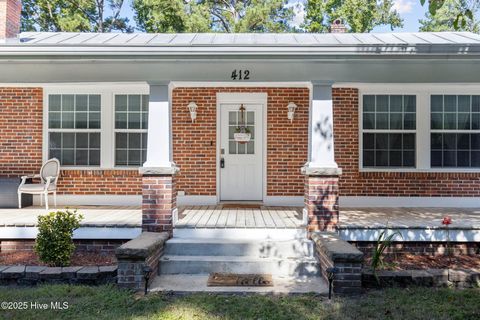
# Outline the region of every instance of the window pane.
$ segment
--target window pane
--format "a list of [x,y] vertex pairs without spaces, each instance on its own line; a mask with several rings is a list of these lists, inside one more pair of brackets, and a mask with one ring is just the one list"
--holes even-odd
[[137,133],[129,133],[128,136],[128,148],[131,149],[140,149],[141,147],[141,134]]
[[148,138],[147,140],[148,135],[147,133],[143,133],[142,136],[142,148],[145,149],[147,148],[147,146]]
[[371,133],[364,133],[363,136],[363,148],[364,150],[369,149],[373,150],[375,147],[375,135]]
[[456,152],[454,151],[444,151],[443,154],[443,166],[446,167],[456,167]]
[[67,148],[74,149],[75,147],[75,133],[63,133],[62,136],[62,148]]
[[443,96],[441,95],[432,95],[431,98],[431,112],[443,112]]
[[389,138],[388,134],[375,134],[376,140],[375,146],[377,150],[380,149],[387,150],[388,148]]
[[458,134],[457,137],[457,148],[461,150],[470,150],[470,134]]
[[389,110],[389,96],[387,95],[377,95],[376,98],[376,112],[388,112]]
[[77,148],[75,156],[75,165],[79,166],[83,165],[84,166],[88,165],[88,149],[86,150],[78,150]]
[[390,129],[393,130],[401,130],[402,128],[402,113],[390,113]]
[[128,111],[131,112],[140,112],[141,110],[141,100],[140,95],[128,95]]
[[396,167],[401,167],[402,165],[402,152],[400,151],[390,151],[389,156],[390,161],[389,166]]
[[416,96],[414,95],[405,95],[404,97],[403,95],[404,103],[404,112],[411,112],[415,113],[416,111]]
[[60,149],[61,147],[61,133],[50,133],[49,136],[49,148],[52,149]]
[[458,113],[457,124],[458,131],[459,130],[469,130],[470,128],[470,113]]
[[480,150],[480,134],[471,134],[471,146],[472,150]]
[[88,95],[76,95],[76,102],[75,111],[88,111]]
[[118,129],[126,129],[127,127],[127,113],[116,113],[115,116],[115,128]]
[[472,112],[480,112],[480,96],[476,95],[478,96],[472,96]]
[[49,115],[49,128],[61,128],[61,113],[59,112],[50,112]]
[[124,166],[128,165],[128,151],[126,150],[116,150],[116,153],[115,164],[119,166]]
[[479,130],[480,128],[480,113],[472,113],[472,130]]
[[432,151],[431,154],[431,166],[434,167],[441,167],[442,165],[442,151]]
[[63,149],[62,152],[62,165],[68,166],[70,165],[74,165],[75,156],[74,151],[73,149]]
[[453,95],[445,95],[444,98],[444,111],[447,112],[456,112],[457,110],[457,96]]
[[443,129],[443,113],[432,113],[431,116],[431,129]]
[[455,150],[457,147],[457,139],[456,134],[444,134],[443,137],[443,149],[446,150]]
[[58,159],[61,163],[61,149],[50,149],[49,152],[49,159],[54,158]]
[[49,111],[61,111],[61,95],[49,95]]
[[238,153],[239,154],[245,154],[246,152],[246,145],[241,143],[237,143]]
[[141,122],[141,128],[144,129],[148,129],[148,113],[143,113],[141,114],[142,118]]
[[89,111],[94,112],[100,112],[101,110],[101,95],[89,95]]
[[148,114],[149,99],[149,95],[142,95],[142,110],[143,112],[147,112]]
[[128,165],[136,166],[140,166],[141,164],[141,151],[139,150],[129,150],[128,153]]
[[403,96],[399,95],[391,95],[390,98],[390,112],[400,112],[400,114],[403,110]]
[[379,167],[384,167],[388,166],[388,161],[389,157],[388,156],[388,151],[376,151],[375,155],[376,157],[376,161],[375,165]]
[[249,141],[247,144],[247,154],[254,154],[254,141]]
[[375,96],[373,95],[364,95],[363,100],[363,112],[375,112]]
[[98,150],[91,150],[89,153],[89,165],[92,166],[99,166],[100,164],[100,151]]
[[480,151],[472,151],[471,154],[471,167],[475,167],[479,168],[480,166]]
[[468,151],[457,151],[457,166],[460,167],[470,167],[470,152]]
[[443,144],[442,134],[436,133],[432,133],[431,136],[431,149],[436,150],[442,150]]
[[364,113],[363,116],[363,129],[375,129],[375,113]]
[[236,142],[234,141],[229,141],[229,154],[235,154],[237,153],[236,146]]
[[116,133],[116,134],[115,142],[117,150],[119,148],[124,149],[128,148],[128,140],[127,133]]
[[95,149],[100,149],[100,133],[90,133],[89,136],[89,147]]
[[128,129],[140,129],[141,125],[141,114],[137,112],[133,113],[128,112]]
[[405,113],[404,116],[404,129],[407,130],[415,130],[416,128],[416,114],[414,113]]
[[389,137],[390,141],[389,145],[390,149],[402,150],[402,134],[390,134]]
[[75,115],[75,128],[80,128],[80,129],[84,128],[88,128],[87,122],[88,114],[83,112],[82,113],[78,113],[78,111]]
[[366,167],[374,167],[375,165],[375,161],[374,163],[375,157],[375,152],[373,151],[364,151],[363,154],[363,166]]
[[101,125],[101,114],[98,112],[92,112],[94,113],[89,113],[89,128],[92,129],[100,129]]
[[403,154],[403,166],[406,167],[415,167],[415,152],[413,151],[404,151]]
[[252,111],[248,111],[250,112],[247,112],[247,124],[252,125],[254,124],[254,114],[256,114]]
[[388,129],[389,127],[389,117],[388,113],[377,113],[376,116],[376,129]]
[[62,128],[68,128],[73,129],[74,127],[74,113],[72,112],[63,112],[62,115]]
[[455,130],[456,128],[456,122],[457,124],[456,115],[458,114],[454,113],[444,113],[444,129],[446,130],[450,129],[451,130]]
[[470,96],[468,95],[461,95],[459,96],[458,97],[458,112],[465,112],[470,113]]
[[75,96],[73,95],[62,95],[62,111],[70,112],[74,112],[75,108],[74,107],[74,102]]
[[234,139],[234,135],[236,130],[236,127],[234,126],[229,126],[229,139]]
[[415,150],[415,139],[416,135],[414,134],[403,134],[403,149],[411,150]]
[[76,136],[76,148],[83,148],[88,149],[89,145],[89,134],[87,133],[78,133],[74,136]]
[[229,114],[229,124],[232,125],[237,125],[237,112],[235,111],[230,111]]
[[115,112],[127,111],[127,95],[115,95]]

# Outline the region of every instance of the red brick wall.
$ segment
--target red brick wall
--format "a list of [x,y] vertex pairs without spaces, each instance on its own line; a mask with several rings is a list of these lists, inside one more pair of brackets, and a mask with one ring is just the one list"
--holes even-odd
[[[304,192],[304,182],[300,170],[307,160],[308,122],[309,92],[308,88],[177,88],[173,90],[172,98],[173,120],[173,146],[174,160],[181,169],[177,177],[177,189],[185,191],[187,195],[216,195],[216,93],[221,92],[264,92],[268,94],[267,109],[267,195],[272,196],[302,196]],[[187,106],[193,100],[198,106],[197,120],[192,124]],[[293,124],[287,118],[287,106],[289,102],[294,102],[297,106]]]
[[340,196],[440,196],[444,197],[457,196],[480,196],[480,173],[397,173],[375,172],[363,173],[359,172],[359,157],[358,90],[350,88],[335,88],[333,92],[334,114],[335,154],[337,163],[343,171],[339,184]]
[[0,39],[11,38],[16,37],[20,30],[21,1],[22,0],[4,0],[0,2]]
[[[39,173],[42,164],[43,88],[0,88],[0,176],[18,176]],[[136,169],[131,170],[62,170],[59,182],[59,194],[94,194],[141,195],[141,177]]]
[[59,194],[65,194],[90,195],[94,194],[101,195],[141,195],[142,179],[137,169],[130,170],[62,170],[58,186]]
[[0,176],[16,176],[28,174],[38,173],[42,160],[42,122],[43,92],[43,88],[0,88]]

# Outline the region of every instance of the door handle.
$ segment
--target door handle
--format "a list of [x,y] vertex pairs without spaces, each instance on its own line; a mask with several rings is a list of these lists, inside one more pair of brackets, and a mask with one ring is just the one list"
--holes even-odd
[[222,158],[220,160],[220,168],[225,168],[225,160],[226,159]]

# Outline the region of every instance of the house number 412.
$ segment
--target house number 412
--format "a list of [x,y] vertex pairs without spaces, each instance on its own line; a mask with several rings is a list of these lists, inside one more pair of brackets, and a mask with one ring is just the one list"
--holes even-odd
[[248,70],[238,70],[236,69],[232,71],[231,78],[233,80],[249,80],[250,78],[250,71]]

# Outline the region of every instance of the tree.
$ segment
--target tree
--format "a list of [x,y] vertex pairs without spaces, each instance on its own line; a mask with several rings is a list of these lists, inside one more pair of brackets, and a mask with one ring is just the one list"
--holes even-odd
[[283,32],[291,30],[289,23],[293,17],[293,9],[288,4],[288,0],[134,0],[133,7],[136,13],[135,20],[140,29],[149,32],[205,32],[209,31],[216,32]]
[[[128,25],[128,19],[120,16],[120,13],[125,1],[123,0],[22,0],[22,31],[39,31],[72,32],[109,32],[115,30],[125,32],[129,32],[134,31],[132,27]],[[111,15],[106,16],[105,11],[106,7],[110,9]]]
[[403,22],[398,13],[393,8],[393,0],[307,0],[305,9],[306,13],[304,24],[301,26],[308,32],[328,32],[330,26],[334,20],[339,18],[343,21],[350,32],[369,32],[375,27],[381,25],[390,25],[392,30],[396,27],[403,27]]
[[[447,0],[441,8],[437,9],[433,16],[429,11],[426,15],[425,19],[419,21],[421,25],[420,31],[425,32],[453,31],[458,30],[464,31],[479,32],[480,28],[480,23],[476,17],[476,15],[480,10],[480,3],[475,0]],[[458,23],[455,26],[455,21],[457,21],[459,15],[469,9],[473,14],[471,19],[466,19],[464,23]]]

